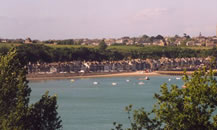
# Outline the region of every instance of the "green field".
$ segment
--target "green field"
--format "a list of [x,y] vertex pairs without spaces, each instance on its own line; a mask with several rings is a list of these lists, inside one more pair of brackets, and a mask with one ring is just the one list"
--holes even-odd
[[21,45],[20,43],[0,43],[0,49],[1,47],[5,47],[9,48]]
[[[123,45],[115,45],[113,46],[108,46],[107,50],[108,49],[113,50],[126,51],[132,50],[130,51],[132,51],[144,48],[164,48],[160,46],[139,46],[133,45],[129,46]],[[91,48],[97,48],[97,46],[87,45],[60,45],[48,44],[40,43],[42,44],[52,48],[78,48],[82,47]],[[196,50],[203,50],[212,49],[212,47],[198,46],[192,46],[190,47],[186,46],[184,47],[180,47],[182,48],[186,48]],[[1,47],[5,47],[9,48],[17,46],[22,45],[21,43],[0,43],[0,49]],[[170,48],[170,46],[167,47]]]
[[[58,45],[48,44],[44,44],[44,45],[54,48],[78,48],[82,47],[91,48],[98,48],[98,46],[86,45]],[[136,46],[131,46],[121,45],[117,45],[115,46],[108,46],[107,50],[108,49],[115,50],[120,50],[124,51],[129,50],[136,50],[144,47]]]
[[187,45],[186,47],[182,47],[182,48],[186,48],[196,50],[201,50],[206,49],[204,50],[208,49],[212,49],[212,47],[200,46],[190,46],[188,47]]
[[85,47],[90,48],[94,48],[97,46],[85,45],[61,45],[47,44],[43,44],[49,47],[56,48],[76,48]]
[[129,50],[137,50],[143,48],[142,46],[129,46],[123,45],[120,45],[116,46],[109,46],[108,49],[117,50],[122,50],[124,51]]

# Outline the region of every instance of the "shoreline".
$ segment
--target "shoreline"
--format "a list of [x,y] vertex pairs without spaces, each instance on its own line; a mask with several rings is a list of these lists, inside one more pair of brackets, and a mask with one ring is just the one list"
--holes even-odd
[[[180,75],[184,75],[184,71],[157,71],[155,72],[161,75],[173,75],[171,76]],[[186,73],[187,75],[191,75],[195,72],[193,71],[187,71]]]
[[[134,72],[111,72],[103,73],[98,72],[94,73],[73,73],[75,74],[68,73],[64,73],[46,74],[29,74],[27,75],[27,79],[31,81],[38,80],[51,80],[66,79],[70,79],[87,78],[97,78],[114,77],[123,77],[140,76],[160,76],[171,75],[173,76],[178,75],[180,76],[184,74],[184,72],[182,71],[156,71],[147,73],[143,71],[138,71]],[[193,71],[191,72],[187,72],[188,76],[189,75],[193,73]]]

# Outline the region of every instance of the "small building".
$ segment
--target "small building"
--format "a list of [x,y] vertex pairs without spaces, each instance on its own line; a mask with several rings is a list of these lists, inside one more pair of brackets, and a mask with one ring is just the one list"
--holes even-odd
[[215,47],[216,45],[215,46],[214,42],[207,42],[206,45],[208,47]]
[[158,41],[154,41],[153,44],[154,45],[162,46],[166,46],[167,44],[162,40],[156,40]]
[[109,46],[115,43],[116,42],[115,39],[105,39],[105,43]]
[[188,41],[186,44],[186,46],[195,46],[195,42],[193,41]]
[[202,46],[202,43],[198,42],[197,43],[196,41],[195,46]]
[[93,42],[92,45],[94,46],[98,46],[99,44],[99,42]]
[[0,42],[3,43],[7,43],[9,41],[6,39],[1,39]]
[[124,40],[122,39],[118,39],[114,42],[117,44],[123,44],[124,42]]

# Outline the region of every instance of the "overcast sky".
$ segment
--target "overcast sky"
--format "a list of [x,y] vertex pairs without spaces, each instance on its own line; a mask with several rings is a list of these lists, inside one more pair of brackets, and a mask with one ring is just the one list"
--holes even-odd
[[144,34],[151,35],[155,35],[160,34],[166,36],[174,36],[175,34],[182,35],[186,33],[192,36],[197,36],[200,32],[206,36],[211,36],[216,35],[217,15],[217,0],[0,0],[1,4],[0,9],[0,38],[23,38],[30,37],[33,39],[38,39],[42,40],[49,39],[85,38],[115,38],[125,36],[140,36]]

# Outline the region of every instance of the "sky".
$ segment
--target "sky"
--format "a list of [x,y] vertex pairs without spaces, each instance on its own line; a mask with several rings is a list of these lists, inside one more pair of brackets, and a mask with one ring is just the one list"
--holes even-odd
[[212,36],[216,35],[217,17],[217,0],[0,0],[0,38],[25,38],[29,37],[33,39],[46,40],[50,39],[91,38],[89,39],[98,38],[117,38],[125,36],[129,36],[131,37],[144,35],[155,36],[159,34],[166,36],[173,36],[177,34],[181,36],[185,33],[191,36],[198,36],[200,32],[205,36]]

